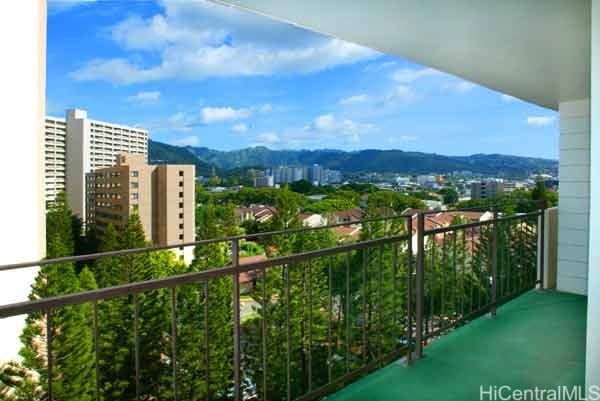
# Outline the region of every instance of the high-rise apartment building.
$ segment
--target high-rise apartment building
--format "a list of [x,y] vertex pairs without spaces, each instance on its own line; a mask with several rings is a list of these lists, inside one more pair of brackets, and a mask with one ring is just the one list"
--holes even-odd
[[45,119],[44,144],[44,161],[45,199],[47,203],[53,201],[59,193],[65,191],[66,163],[66,119],[47,116]]
[[66,110],[66,119],[47,117],[45,128],[45,153],[46,169],[45,184],[46,200],[51,202],[59,191],[65,190],[73,212],[85,219],[85,174],[97,169],[109,167],[115,164],[116,156],[121,153],[148,155],[148,131],[144,129],[89,119],[85,110],[77,109]]
[[[194,214],[195,196],[195,165],[148,165],[144,155],[126,154],[118,156],[116,165],[98,169],[86,175],[86,192],[87,200],[86,221],[95,226],[101,236],[109,223],[118,229],[123,229],[132,213],[139,215],[147,240],[157,245],[174,245],[180,243],[195,241],[195,218]],[[193,246],[175,249],[176,254],[189,264],[193,259]]]

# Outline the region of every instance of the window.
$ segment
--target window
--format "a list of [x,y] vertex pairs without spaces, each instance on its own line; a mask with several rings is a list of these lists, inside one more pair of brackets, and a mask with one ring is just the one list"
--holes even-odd
[[183,202],[180,202],[179,204],[179,208],[183,208],[184,206]]
[[182,177],[184,176],[184,172],[183,171],[179,171],[179,176]]
[[183,192],[179,192],[179,198],[183,198]]
[[184,218],[184,214],[183,213],[179,213],[179,217],[180,219]]
[[184,235],[183,234],[179,234],[179,239],[182,240],[184,239]]
[[184,228],[184,224],[182,223],[179,224],[179,229],[183,229]]
[[138,212],[139,210],[139,205],[135,204],[131,205],[131,211],[134,212]]
[[183,181],[180,181],[179,183],[179,187],[183,187],[184,184]]
[[136,181],[132,181],[131,184],[131,188],[136,189],[139,187],[139,183]]
[[135,192],[131,194],[131,199],[134,200],[138,200],[139,198],[139,194],[136,192]]
[[137,177],[139,176],[139,172],[135,170],[132,170],[130,175],[132,176],[130,177]]

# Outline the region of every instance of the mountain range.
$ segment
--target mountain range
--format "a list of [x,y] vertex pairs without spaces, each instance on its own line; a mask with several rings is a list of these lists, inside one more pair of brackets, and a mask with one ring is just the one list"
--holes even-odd
[[434,173],[447,173],[455,171],[468,171],[477,174],[512,177],[522,177],[541,172],[556,174],[558,167],[557,160],[495,154],[476,154],[468,156],[448,156],[430,153],[395,150],[382,150],[370,149],[354,151],[346,151],[325,149],[321,150],[274,150],[264,147],[254,147],[228,151],[220,151],[203,147],[175,146],[153,141],[149,142],[149,159],[151,163],[190,163],[196,166],[197,175],[209,176],[213,169],[221,171],[247,167],[270,167],[282,165],[307,165],[318,164],[326,168],[340,170],[346,173],[358,173],[363,172],[421,174]]

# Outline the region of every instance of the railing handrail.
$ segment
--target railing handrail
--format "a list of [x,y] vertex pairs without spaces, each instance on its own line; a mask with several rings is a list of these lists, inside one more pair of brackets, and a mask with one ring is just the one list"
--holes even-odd
[[452,225],[430,229],[424,229],[424,235],[428,235],[439,234],[446,232],[465,229],[480,226],[490,225],[499,222],[507,221],[530,217],[539,216],[544,210],[537,210],[537,211],[525,213],[519,213],[514,215],[494,218],[486,220],[454,225]]
[[372,218],[339,223],[324,226],[312,227],[305,227],[265,232],[207,239],[183,243],[166,245],[159,245],[121,250],[101,252],[96,253],[62,257],[9,264],[0,265],[0,272],[4,271],[62,263],[69,263],[113,257],[124,256],[135,254],[151,252],[194,246],[206,245],[223,242],[230,242],[236,240],[245,240],[312,231],[322,230],[352,225],[410,218],[410,216],[398,215],[391,216]]
[[97,301],[154,290],[173,287],[186,284],[191,284],[241,273],[258,270],[264,270],[270,267],[302,262],[306,260],[319,257],[330,256],[341,253],[408,240],[411,238],[408,234],[402,234],[322,249],[275,257],[260,261],[238,265],[227,265],[203,271],[186,273],[162,278],[125,284],[93,290],[83,291],[75,293],[9,304],[0,306],[0,319],[29,313],[43,311],[64,306]]

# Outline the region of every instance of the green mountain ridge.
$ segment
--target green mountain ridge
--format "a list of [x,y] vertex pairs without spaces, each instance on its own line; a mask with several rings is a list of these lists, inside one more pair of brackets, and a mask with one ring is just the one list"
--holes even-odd
[[396,150],[386,150],[368,149],[357,151],[346,151],[329,149],[317,150],[274,150],[263,147],[255,147],[229,151],[222,151],[201,147],[181,147],[150,141],[149,148],[149,157],[151,161],[160,160],[173,163],[194,163],[197,167],[197,175],[208,175],[214,166],[218,170],[226,170],[254,166],[271,167],[281,165],[306,165],[319,164],[327,168],[340,170],[346,173],[355,173],[364,172],[422,174],[431,173],[447,173],[455,171],[469,171],[478,174],[512,177],[544,172],[556,174],[558,167],[557,160],[496,154],[476,154],[468,156],[448,156],[430,153]]

